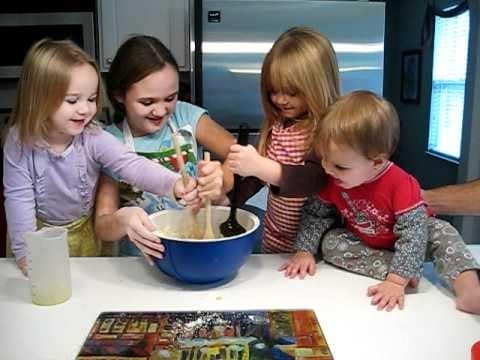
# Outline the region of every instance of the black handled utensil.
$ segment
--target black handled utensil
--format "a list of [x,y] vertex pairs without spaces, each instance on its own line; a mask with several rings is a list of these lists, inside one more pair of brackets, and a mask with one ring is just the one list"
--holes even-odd
[[[238,235],[246,232],[246,230],[237,220],[236,216],[238,192],[238,186],[241,179],[241,175],[234,174],[234,180],[233,191],[231,199],[231,204],[230,213],[228,219],[220,225],[220,230],[222,235],[226,237]],[[248,141],[248,134],[249,132],[247,124],[241,124],[239,129],[238,140],[238,144],[243,145],[247,145]]]

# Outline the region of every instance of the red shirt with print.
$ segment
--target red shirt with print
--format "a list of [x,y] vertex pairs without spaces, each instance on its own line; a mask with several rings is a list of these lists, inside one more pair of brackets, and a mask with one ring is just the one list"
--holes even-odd
[[351,231],[367,245],[374,248],[392,249],[396,239],[393,230],[397,217],[402,214],[425,204],[421,196],[421,189],[416,179],[393,163],[389,161],[384,170],[373,179],[354,188],[346,189],[336,185],[332,177],[328,177],[327,184],[317,195],[323,202],[334,204],[345,221],[345,227]]

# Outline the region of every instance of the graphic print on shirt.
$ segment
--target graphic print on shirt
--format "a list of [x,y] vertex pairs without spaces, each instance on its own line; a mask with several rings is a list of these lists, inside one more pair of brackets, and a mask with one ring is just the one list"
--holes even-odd
[[[121,206],[137,206],[141,207],[149,214],[169,208],[177,206],[173,200],[147,192],[145,192],[122,181],[120,181],[119,185],[121,197]],[[158,152],[138,152],[136,153],[158,163],[175,172],[179,172],[177,157],[174,149],[172,146],[170,139],[164,141]],[[196,176],[196,165],[197,161],[193,145],[189,143],[185,143],[180,146],[185,164],[185,169],[188,175],[192,177]]]
[[360,199],[352,200],[347,193],[342,191],[341,195],[347,206],[340,210],[342,215],[348,223],[358,231],[369,236],[375,236],[387,234],[390,232],[386,225],[389,221],[389,214],[381,210],[376,208],[372,202],[366,199]]

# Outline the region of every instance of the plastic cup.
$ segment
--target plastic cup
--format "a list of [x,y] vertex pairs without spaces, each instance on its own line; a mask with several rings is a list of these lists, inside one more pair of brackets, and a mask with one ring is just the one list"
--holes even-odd
[[27,252],[28,275],[30,284],[32,303],[40,305],[53,305],[65,302],[71,297],[71,280],[69,254],[67,240],[67,230],[59,227],[48,227],[35,232],[26,232],[25,237]]

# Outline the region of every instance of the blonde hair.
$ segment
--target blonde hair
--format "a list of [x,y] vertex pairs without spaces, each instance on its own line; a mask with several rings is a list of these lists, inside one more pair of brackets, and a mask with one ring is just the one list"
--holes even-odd
[[329,147],[333,144],[347,146],[356,152],[369,159],[373,159],[383,154],[389,157],[394,153],[399,141],[400,132],[398,115],[392,104],[383,98],[369,91],[355,91],[341,97],[329,107],[315,135],[315,150],[320,157],[328,153]]
[[[340,91],[337,62],[333,46],[327,38],[318,32],[306,27],[294,27],[283,33],[275,42],[265,58],[262,66],[261,79],[261,95],[265,117],[260,134],[259,147],[259,152],[265,156],[269,134],[274,124],[282,119],[281,114],[271,101],[270,95],[274,92],[281,92],[287,94],[295,94],[305,101],[308,110],[307,121],[298,122],[298,126],[303,127],[312,134],[321,120],[327,107],[339,96]],[[311,137],[308,141],[308,148],[311,148]]]
[[16,101],[11,117],[12,121],[11,126],[17,126],[20,144],[32,144],[45,139],[49,129],[49,118],[60,106],[65,96],[69,86],[72,67],[87,64],[91,65],[96,71],[99,80],[96,100],[97,111],[101,109],[103,92],[100,73],[98,67],[93,59],[74,43],[68,40],[58,41],[47,39],[42,39],[34,44],[29,50],[25,58],[17,90]]

